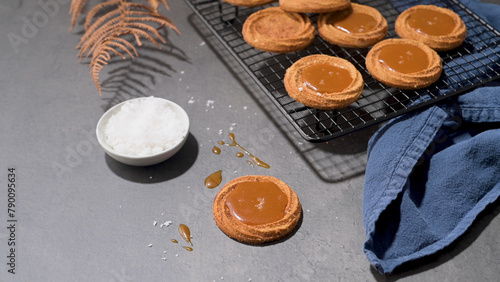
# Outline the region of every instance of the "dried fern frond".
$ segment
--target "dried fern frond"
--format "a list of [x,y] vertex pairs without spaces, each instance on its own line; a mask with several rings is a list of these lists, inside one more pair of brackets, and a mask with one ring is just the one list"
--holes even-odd
[[[180,33],[173,21],[157,12],[157,8],[160,1],[168,8],[165,0],[150,0],[148,5],[129,2],[126,0],[109,0],[93,7],[87,15],[85,23],[85,32],[77,46],[79,50],[78,56],[81,59],[91,57],[90,68],[90,74],[101,96],[101,86],[99,80],[99,76],[100,72],[113,56],[118,56],[125,59],[127,54],[131,59],[138,55],[136,48],[130,41],[129,37],[133,39],[138,46],[142,45],[141,38],[151,42],[161,49],[160,43],[166,43],[166,39],[157,30],[166,26]],[[98,14],[103,13],[105,8],[107,12],[97,18]],[[153,24],[159,26],[154,28]]]
[[167,9],[169,9],[169,7],[166,1],[167,0],[149,0],[147,1],[150,6],[156,11],[157,11],[159,4],[159,2],[162,2]]
[[70,31],[73,31],[74,28],[79,15],[81,14],[85,5],[88,1],[89,0],[72,0],[70,8],[69,13],[72,14],[71,24]]

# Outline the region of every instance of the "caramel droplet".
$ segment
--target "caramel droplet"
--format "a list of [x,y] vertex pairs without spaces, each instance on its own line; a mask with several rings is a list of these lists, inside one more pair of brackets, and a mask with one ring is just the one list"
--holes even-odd
[[182,247],[188,251],[193,251],[193,248],[188,246],[184,246]]
[[217,171],[208,176],[205,180],[205,186],[210,189],[212,189],[216,187],[221,184],[222,178],[222,170],[218,170],[220,171]]
[[390,44],[383,47],[380,51],[379,57],[379,61],[388,68],[393,71],[394,71],[406,74],[418,72],[424,70],[428,67],[429,63],[428,58],[426,54],[422,49],[417,46],[409,44]]
[[185,241],[189,243],[191,246],[193,245],[191,241],[190,228],[183,224],[180,224],[178,229],[179,233]]
[[217,155],[219,155],[221,153],[221,149],[219,147],[215,146],[212,148],[212,152]]
[[238,152],[236,155],[238,158],[242,158],[244,155],[242,152]]
[[171,239],[171,242],[173,243],[177,243],[179,242],[175,239]]
[[242,152],[248,155],[253,162],[257,165],[264,168],[270,168],[270,166],[266,163],[262,161],[253,155],[248,151],[245,149],[235,141],[235,137],[234,133],[229,133],[229,139],[233,142],[228,146],[233,146],[238,148]]

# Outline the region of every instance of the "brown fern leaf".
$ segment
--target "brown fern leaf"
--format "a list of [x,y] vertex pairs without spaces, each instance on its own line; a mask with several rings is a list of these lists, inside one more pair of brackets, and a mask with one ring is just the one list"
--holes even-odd
[[79,15],[81,14],[85,5],[88,1],[89,0],[72,0],[70,8],[69,13],[72,14],[71,24],[70,31],[73,31],[74,28]]
[[167,9],[169,9],[169,7],[166,1],[167,0],[149,0],[147,1],[150,7],[154,9],[154,11],[157,11],[159,4],[159,2],[162,2]]
[[[130,41],[132,37],[138,47],[142,45],[141,38],[151,42],[161,49],[160,43],[166,43],[166,39],[162,36],[158,30],[163,27],[168,27],[181,34],[171,19],[163,16],[156,10],[158,5],[152,6],[141,4],[133,3],[126,0],[109,0],[93,7],[87,15],[85,26],[85,32],[76,48],[80,49],[78,55],[81,59],[91,57],[90,68],[90,74],[100,95],[102,94],[99,76],[100,72],[113,56],[118,56],[126,60],[127,54],[131,59],[138,55],[136,48]],[[152,5],[157,4],[161,1],[167,8],[166,0],[157,0],[155,1],[147,1]],[[97,17],[106,8],[107,12]]]

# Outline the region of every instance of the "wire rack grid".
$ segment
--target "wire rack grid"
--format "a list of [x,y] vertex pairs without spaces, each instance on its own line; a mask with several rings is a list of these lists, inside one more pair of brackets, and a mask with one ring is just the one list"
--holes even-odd
[[[247,44],[241,34],[242,27],[247,17],[258,10],[273,6],[277,6],[277,2],[257,8],[237,7],[220,0],[185,0],[193,10],[267,95],[305,140],[312,142],[324,142],[387,120],[405,113],[434,104],[442,100],[462,93],[496,79],[500,78],[500,33],[459,2],[454,0],[440,0],[422,1],[404,0],[400,1],[392,0],[371,0],[352,1],[376,8],[387,20],[389,27],[387,38],[397,37],[394,28],[394,23],[398,15],[407,8],[419,4],[434,5],[451,9],[459,15],[467,28],[467,36],[462,46],[453,50],[439,53],[443,63],[443,74],[437,82],[425,89],[406,91],[388,87],[374,79],[366,69],[365,58],[370,48],[359,49],[345,48],[330,44],[317,35],[310,47],[300,51],[283,54],[270,53],[256,49]],[[340,57],[348,60],[359,70],[363,77],[365,85],[363,93],[359,100],[344,109],[322,110],[307,107],[289,97],[284,87],[283,80],[287,68],[299,59],[312,54],[325,54]],[[317,19],[317,14],[308,14],[314,25]]]

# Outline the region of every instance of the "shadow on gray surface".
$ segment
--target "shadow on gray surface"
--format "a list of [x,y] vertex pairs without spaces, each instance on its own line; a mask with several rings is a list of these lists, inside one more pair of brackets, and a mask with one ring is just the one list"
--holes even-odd
[[197,158],[199,151],[199,144],[192,134],[190,134],[185,144],[179,152],[169,159],[159,164],[150,166],[140,167],[126,165],[119,162],[106,155],[106,162],[111,171],[120,177],[129,181],[139,183],[161,183],[180,176],[190,169],[190,168],[194,163]]
[[167,43],[161,45],[161,49],[148,41],[144,42],[142,46],[136,47],[139,55],[134,58],[128,58],[124,60],[115,56],[105,67],[101,73],[101,84],[103,100],[107,102],[102,107],[104,111],[121,102],[134,98],[150,96],[166,77],[169,77],[177,71],[168,62],[174,59],[180,61],[189,62],[189,59],[182,49],[172,44],[168,39],[168,31],[164,31],[162,35],[166,38]]

